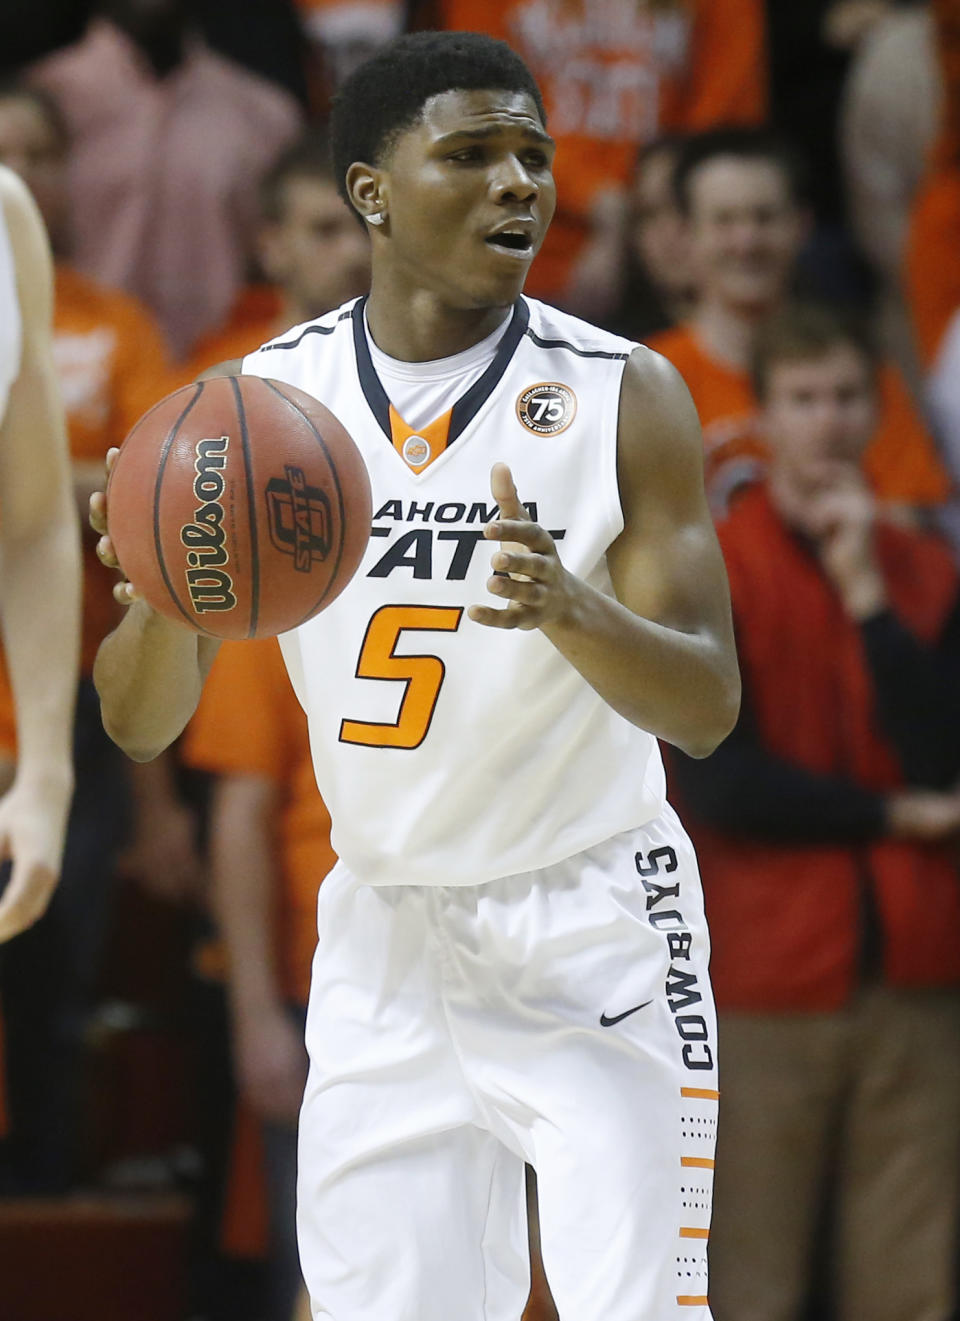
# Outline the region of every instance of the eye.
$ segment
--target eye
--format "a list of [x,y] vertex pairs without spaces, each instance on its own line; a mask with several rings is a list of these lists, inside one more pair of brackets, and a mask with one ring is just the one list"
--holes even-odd
[[447,159],[460,163],[474,163],[483,159],[483,149],[478,145],[474,145],[460,149],[450,154]]
[[529,151],[525,155],[524,160],[527,165],[535,169],[544,169],[549,167],[549,161],[545,153],[538,149]]

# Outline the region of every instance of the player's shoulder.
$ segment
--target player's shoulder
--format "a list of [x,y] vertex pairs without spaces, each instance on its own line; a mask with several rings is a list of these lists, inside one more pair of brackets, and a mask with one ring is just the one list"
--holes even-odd
[[550,305],[531,298],[525,298],[529,318],[526,335],[538,348],[555,349],[561,352],[565,351],[579,357],[626,361],[637,347],[636,343]]
[[317,318],[293,327],[263,344],[244,358],[244,371],[248,370],[247,364],[264,367],[271,361],[278,362],[283,360],[285,355],[306,353],[329,342],[334,336],[352,336],[352,316],[359,299],[352,299],[345,304]]

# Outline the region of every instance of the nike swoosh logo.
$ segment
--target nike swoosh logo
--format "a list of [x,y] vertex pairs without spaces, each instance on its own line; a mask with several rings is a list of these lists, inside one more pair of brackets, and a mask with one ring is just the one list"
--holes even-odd
[[601,1014],[600,1021],[601,1026],[608,1027],[616,1024],[650,1004],[653,1000],[649,1000],[618,1015],[609,1018],[605,1013]]

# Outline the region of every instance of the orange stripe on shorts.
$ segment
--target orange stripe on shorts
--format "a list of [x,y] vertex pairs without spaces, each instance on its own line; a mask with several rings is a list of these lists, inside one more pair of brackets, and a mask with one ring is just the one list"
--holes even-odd
[[709,1238],[709,1229],[690,1227],[681,1227],[679,1231],[679,1236],[683,1238],[701,1239],[705,1240]]
[[699,1099],[718,1100],[720,1095],[719,1090],[687,1087],[683,1087],[680,1089],[682,1097],[694,1099]]
[[701,1157],[681,1156],[681,1166],[708,1169],[714,1169],[715,1165],[715,1161],[711,1158]]
[[677,1296],[677,1304],[681,1306],[705,1306],[709,1303],[706,1295],[698,1296],[682,1296]]

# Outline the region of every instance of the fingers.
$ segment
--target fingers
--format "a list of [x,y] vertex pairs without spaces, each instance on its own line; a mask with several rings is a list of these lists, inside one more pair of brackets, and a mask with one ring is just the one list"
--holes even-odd
[[94,531],[103,536],[107,533],[106,502],[105,492],[97,491],[90,496],[89,505],[89,522]]
[[128,606],[141,599],[133,584],[125,580],[114,585],[112,594],[117,603],[123,606]]
[[491,568],[498,574],[521,575],[528,579],[543,580],[550,571],[551,563],[544,554],[525,554],[501,550],[491,557]]
[[7,941],[33,925],[45,912],[56,885],[57,875],[44,864],[35,863],[27,866],[15,865],[9,881],[0,903],[0,943]]
[[[107,533],[106,502],[106,496],[104,491],[97,491],[91,495],[89,503],[89,521],[94,530],[102,536]],[[120,452],[119,447],[110,447],[107,452],[105,462],[105,473],[108,482]]]
[[519,499],[511,470],[505,463],[499,462],[494,464],[491,473],[491,492],[504,518],[529,521],[529,517]]
[[531,630],[537,628],[541,621],[540,611],[526,606],[512,603],[505,609],[475,605],[468,608],[467,615],[474,622],[491,628]]
[[551,550],[554,544],[549,532],[538,524],[531,522],[528,518],[524,521],[502,519],[487,524],[483,531],[486,539],[520,543],[532,549],[544,552]]
[[107,567],[115,569],[119,569],[119,563],[113,545],[112,541],[108,535],[104,533],[97,542],[96,551],[99,560]]

